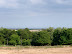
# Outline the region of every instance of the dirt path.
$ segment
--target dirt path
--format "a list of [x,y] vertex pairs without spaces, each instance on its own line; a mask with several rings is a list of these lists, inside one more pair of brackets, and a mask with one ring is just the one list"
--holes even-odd
[[65,47],[63,48],[29,48],[17,49],[0,49],[0,54],[72,54],[72,47]]

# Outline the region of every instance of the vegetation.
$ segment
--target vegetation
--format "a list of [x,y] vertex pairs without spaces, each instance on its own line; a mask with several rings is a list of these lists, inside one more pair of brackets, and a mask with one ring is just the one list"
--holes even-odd
[[51,27],[47,29],[42,29],[41,31],[37,32],[30,32],[28,28],[23,29],[19,29],[16,31],[11,29],[1,28],[0,29],[0,45],[11,45],[16,46],[17,45],[28,46],[32,45],[33,46],[41,46],[54,45],[72,45],[72,28],[57,28],[55,29]]

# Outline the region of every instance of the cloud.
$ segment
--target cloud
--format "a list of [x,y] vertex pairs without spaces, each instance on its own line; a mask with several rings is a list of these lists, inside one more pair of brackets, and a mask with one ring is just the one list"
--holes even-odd
[[27,7],[34,5],[46,4],[45,1],[46,0],[0,0],[0,8],[4,7],[5,8],[14,8],[24,6],[24,7],[29,6]]
[[57,1],[55,2],[60,4],[65,2],[62,0],[55,0]]
[[61,4],[72,5],[72,0],[55,0],[56,3]]
[[44,0],[0,0],[0,9],[1,7],[8,8],[15,8],[21,6],[28,6],[28,7],[33,5],[44,4],[45,4]]
[[14,8],[18,6],[18,2],[17,1],[19,0],[0,0],[0,7],[7,7],[5,8],[13,7],[11,8],[15,7]]
[[45,2],[42,0],[31,0],[29,1],[33,4],[43,4]]

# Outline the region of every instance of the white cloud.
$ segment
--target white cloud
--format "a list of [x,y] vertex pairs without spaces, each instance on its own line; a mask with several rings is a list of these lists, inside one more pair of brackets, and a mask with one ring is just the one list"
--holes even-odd
[[42,0],[31,0],[29,1],[33,4],[43,4],[45,2]]
[[60,4],[65,2],[62,0],[55,0],[57,1],[55,2]]
[[63,4],[72,5],[72,0],[55,0],[55,2],[59,4]]
[[5,8],[13,7],[11,8],[15,7],[14,8],[18,6],[18,2],[17,1],[19,0],[0,0],[0,7],[7,7]]

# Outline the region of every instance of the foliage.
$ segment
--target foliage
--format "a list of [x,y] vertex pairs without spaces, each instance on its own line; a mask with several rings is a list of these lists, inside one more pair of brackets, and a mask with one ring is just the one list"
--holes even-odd
[[0,45],[5,44],[5,41],[4,36],[1,32],[0,34]]
[[63,28],[65,27],[61,28],[60,27],[55,29],[52,27],[50,27],[46,29],[42,29],[42,31],[36,32],[30,32],[28,28],[22,29],[18,29],[17,31],[12,29],[0,28],[0,45],[19,45],[28,46],[32,45],[37,46],[52,45],[72,45],[72,28]]
[[20,37],[17,35],[16,34],[12,34],[10,37],[10,39],[9,44],[12,45],[19,45],[20,43]]
[[49,44],[50,46],[51,43],[50,36],[48,32],[46,31],[42,31],[40,32],[36,35],[34,37],[32,41],[33,44],[36,45],[40,46],[41,45],[48,45]]
[[31,40],[29,39],[23,39],[22,44],[24,46],[30,46],[31,44]]
[[53,37],[53,43],[51,44],[55,45],[59,45],[61,43],[59,41],[61,33],[61,28],[57,28],[54,30]]

